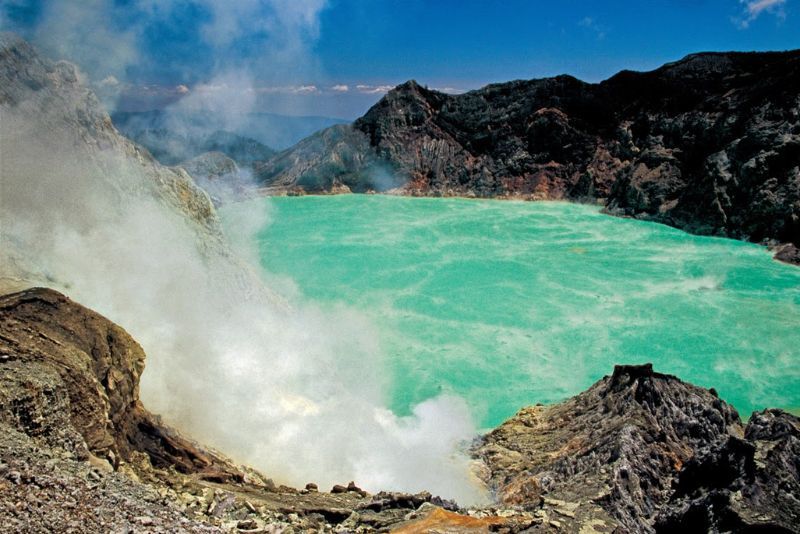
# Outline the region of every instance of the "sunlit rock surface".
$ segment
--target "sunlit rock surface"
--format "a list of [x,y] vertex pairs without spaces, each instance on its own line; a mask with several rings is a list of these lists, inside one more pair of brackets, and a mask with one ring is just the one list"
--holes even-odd
[[567,525],[571,532],[590,522],[620,524],[625,530],[671,532],[683,529],[713,532],[770,529],[777,532],[793,532],[800,517],[800,477],[797,470],[799,418],[777,409],[754,413],[745,429],[734,409],[716,397],[716,393],[683,382],[673,376],[657,373],[649,366],[620,366],[585,392],[557,405],[527,407],[484,437],[474,452],[486,462],[488,479],[500,501],[509,504],[534,503]]

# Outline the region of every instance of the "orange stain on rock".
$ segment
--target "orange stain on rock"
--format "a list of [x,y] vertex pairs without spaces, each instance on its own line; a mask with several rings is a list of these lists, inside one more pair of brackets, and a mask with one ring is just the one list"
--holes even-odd
[[439,508],[435,508],[424,517],[404,524],[392,530],[393,533],[402,534],[425,534],[434,532],[443,534],[448,533],[481,533],[490,532],[490,526],[505,523],[505,519],[498,517],[476,518],[455,513]]

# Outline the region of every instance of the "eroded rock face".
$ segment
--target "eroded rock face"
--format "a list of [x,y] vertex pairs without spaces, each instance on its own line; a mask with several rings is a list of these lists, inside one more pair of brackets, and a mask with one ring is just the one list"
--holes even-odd
[[116,466],[121,461],[131,461],[136,453],[145,453],[155,467],[173,467],[183,473],[196,473],[223,481],[241,479],[243,475],[231,465],[212,454],[205,452],[164,426],[143,408],[138,398],[139,378],[144,368],[145,354],[125,330],[92,311],[49,289],[38,288],[0,297],[0,418],[7,424],[50,445],[73,451],[82,459],[91,454]]
[[503,503],[551,509],[565,521],[580,524],[596,521],[633,530],[650,530],[657,514],[669,499],[673,479],[688,461],[705,451],[742,435],[743,431],[737,412],[710,391],[683,382],[675,377],[654,372],[650,365],[640,366],[617,366],[613,374],[602,379],[585,392],[559,404],[526,408],[486,436],[475,452],[488,466],[487,481]]
[[[118,133],[100,102],[84,82],[77,67],[65,61],[53,62],[39,55],[29,43],[14,34],[0,32],[0,107],[4,120],[2,141],[4,153],[3,171],[8,181],[13,173],[30,170],[31,161],[23,168],[19,160],[30,155],[24,145],[38,139],[46,145],[47,151],[40,154],[39,171],[51,174],[68,171],[73,156],[80,159],[80,172],[102,174],[106,181],[128,194],[150,195],[168,204],[211,234],[218,233],[216,214],[208,198],[183,170],[160,166],[148,152]],[[53,158],[41,158],[45,154]]]
[[744,439],[732,437],[687,462],[674,484],[674,491],[666,508],[657,518],[656,531],[664,533],[689,530],[715,532],[796,532],[800,525],[800,419],[780,410],[766,410],[752,414],[745,430]]
[[66,62],[53,62],[39,55],[32,46],[17,36],[2,32],[0,36],[0,166],[3,192],[0,198],[0,241],[0,289],[3,293],[37,285],[69,287],[69,273],[60,273],[42,264],[42,257],[49,254],[53,247],[45,238],[73,231],[85,236],[93,230],[113,228],[116,223],[136,217],[136,213],[152,209],[177,221],[195,243],[199,252],[207,257],[228,255],[216,212],[208,196],[182,168],[167,168],[155,161],[148,152],[118,133],[108,115],[75,66]]
[[778,409],[754,413],[745,429],[734,409],[717,397],[715,392],[684,383],[675,377],[654,372],[650,365],[616,367],[614,373],[598,382],[585,392],[556,405],[527,407],[483,438],[474,451],[487,467],[485,477],[500,502],[534,511],[539,517],[554,518],[570,532],[589,526],[602,532],[617,529],[628,532],[796,532],[800,513],[800,419]]
[[[800,51],[777,53],[697,53],[648,73],[624,71],[599,84],[587,84],[569,76],[496,84],[460,95],[445,95],[410,81],[395,88],[350,127],[337,127],[338,144],[313,144],[307,140],[279,155],[280,165],[269,163],[256,169],[264,186],[301,187],[309,191],[324,191],[337,182],[347,183],[352,191],[371,189],[379,191],[400,187],[405,194],[586,200],[602,200],[612,213],[663,222],[696,233],[726,236],[760,242],[800,243]],[[377,169],[392,179],[376,183],[371,178]],[[796,262],[797,254],[788,250],[779,258]],[[366,145],[358,134],[366,135]]]
[[[301,141],[290,149],[282,152],[266,162],[255,164],[254,171],[256,178],[268,191],[299,190],[315,192],[328,191],[344,185],[359,193],[370,189],[384,190],[390,188],[380,186],[379,162],[371,150],[367,137],[361,132],[353,129],[348,125],[336,125],[321,131]],[[263,176],[270,176],[270,180],[264,180]]]

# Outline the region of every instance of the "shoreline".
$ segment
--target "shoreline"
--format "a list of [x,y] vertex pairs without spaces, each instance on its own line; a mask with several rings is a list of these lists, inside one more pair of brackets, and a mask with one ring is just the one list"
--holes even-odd
[[746,239],[723,235],[716,235],[692,232],[686,228],[661,220],[649,217],[637,217],[619,213],[608,209],[603,198],[587,198],[586,201],[563,198],[541,198],[534,195],[508,195],[489,197],[484,197],[456,194],[419,194],[415,192],[406,192],[399,190],[392,190],[384,192],[353,192],[349,190],[309,192],[294,192],[285,188],[257,188],[225,204],[232,204],[265,197],[302,197],[306,196],[321,197],[347,195],[382,196],[416,198],[453,198],[465,200],[488,201],[552,202],[562,202],[581,205],[597,206],[601,208],[600,213],[613,217],[654,223],[677,229],[690,235],[734,240],[754,244],[766,249],[775,261],[800,268],[800,249],[792,243],[778,242],[757,242]]

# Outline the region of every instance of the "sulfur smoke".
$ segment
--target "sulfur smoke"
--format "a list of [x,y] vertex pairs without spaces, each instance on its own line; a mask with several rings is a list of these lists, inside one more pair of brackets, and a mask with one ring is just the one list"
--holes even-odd
[[[5,88],[13,97],[3,99],[0,135],[0,280],[4,290],[31,284],[52,286],[122,325],[141,343],[148,356],[141,394],[144,403],[170,423],[243,462],[251,464],[279,482],[299,485],[313,481],[325,486],[354,480],[366,489],[427,490],[466,503],[479,501],[483,494],[470,472],[469,460],[462,449],[475,432],[464,400],[441,395],[415,406],[412,417],[398,417],[385,407],[388,381],[380,343],[381,334],[368,318],[343,305],[332,314],[313,305],[278,297],[262,283],[270,274],[253,272],[226,243],[206,196],[196,191],[185,174],[160,167],[115,133],[91,93],[84,89],[74,68],[60,63],[45,77],[58,83],[41,88],[14,80],[14,66],[3,74],[13,76]],[[239,222],[235,242],[249,243],[248,235],[267,223],[263,213],[241,209],[237,215]]]

